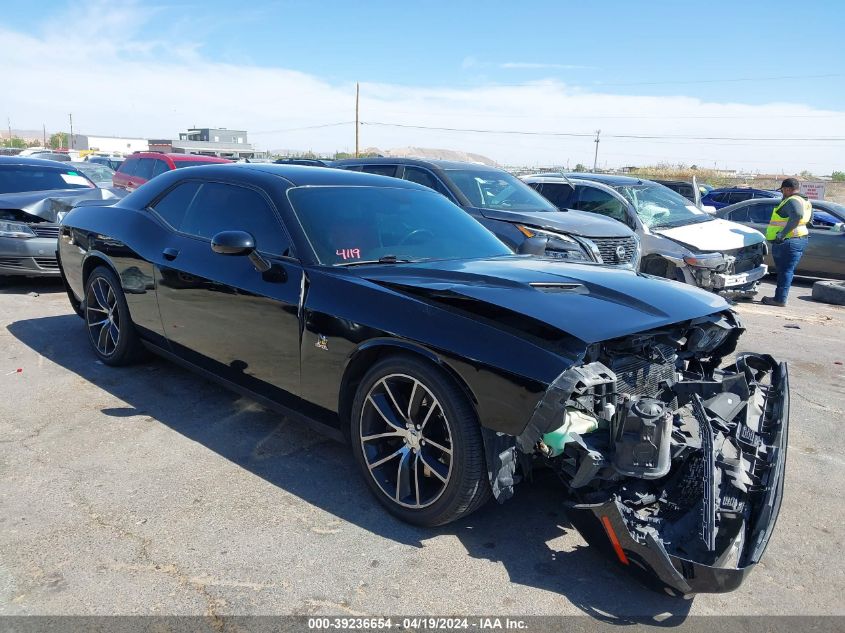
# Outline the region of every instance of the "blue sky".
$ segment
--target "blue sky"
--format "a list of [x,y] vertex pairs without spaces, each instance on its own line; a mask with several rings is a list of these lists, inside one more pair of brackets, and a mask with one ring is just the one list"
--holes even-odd
[[[30,2],[7,0],[0,15],[0,30],[28,41],[65,45],[93,69],[106,68],[99,78],[118,74],[120,65],[175,74],[193,70],[219,76],[220,85],[199,89],[203,101],[229,86],[242,92],[240,68],[263,82],[249,85],[250,99],[266,100],[263,109],[238,108],[224,97],[218,112],[206,105],[193,110],[181,98],[170,121],[133,100],[134,116],[148,114],[150,126],[207,124],[184,117],[226,118],[208,125],[242,126],[257,132],[349,120],[350,86],[363,82],[362,119],[448,127],[585,132],[599,127],[606,133],[818,138],[844,135],[845,59],[841,49],[841,28],[845,21],[845,2],[712,2],[708,4],[669,2],[415,2],[222,2]],[[451,144],[457,149],[501,148],[496,160],[528,160],[533,154],[547,161],[557,142],[551,138],[478,138],[466,133],[393,131],[370,135],[374,145]],[[608,161],[639,162],[665,155],[667,160],[728,162],[732,156],[761,170],[773,165],[771,149],[784,149],[775,142],[728,152],[713,143],[705,152],[692,141],[645,144],[619,140],[615,156],[608,147]],[[257,144],[305,149],[310,141],[323,150],[348,146],[348,131],[252,135]],[[47,104],[15,104],[16,96],[0,97],[19,127],[40,127],[41,121],[27,121],[27,114],[46,118]],[[835,167],[828,142],[803,141],[803,162]],[[120,124],[126,134],[173,134],[176,130],[142,128],[143,116],[133,125]],[[559,159],[578,160],[591,144],[575,140]],[[89,126],[114,127],[114,120],[92,113]],[[84,119],[85,100],[69,94],[68,101]],[[127,86],[147,97],[156,84]],[[87,75],[78,67],[74,73],[84,80]]]

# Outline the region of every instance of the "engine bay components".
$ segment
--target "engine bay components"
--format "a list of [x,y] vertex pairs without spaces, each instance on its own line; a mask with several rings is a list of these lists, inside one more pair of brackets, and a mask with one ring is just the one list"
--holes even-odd
[[719,368],[722,356],[733,351],[739,326],[727,320],[710,319],[691,322],[684,331],[659,331],[600,344],[590,351],[584,364],[567,369],[551,386],[524,433],[517,438],[516,447],[555,470],[571,495],[566,515],[587,540],[652,585],[673,595],[734,590],[762,555],[771,534],[781,503],[787,443],[789,393],[787,368],[767,355],[738,354],[734,363]]

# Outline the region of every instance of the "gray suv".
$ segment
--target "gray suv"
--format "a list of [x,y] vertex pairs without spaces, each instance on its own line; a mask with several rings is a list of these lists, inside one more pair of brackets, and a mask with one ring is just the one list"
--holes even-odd
[[757,293],[759,281],[768,271],[763,261],[767,248],[764,237],[760,232],[742,225],[713,217],[673,190],[650,180],[607,174],[573,173],[569,174],[539,174],[521,178],[559,208],[577,209],[615,220],[636,231],[642,243],[641,270],[646,273],[688,283],[733,299],[751,298]]
[[335,161],[332,167],[400,178],[424,185],[440,193],[462,208],[514,250],[563,260],[596,262],[608,265],[636,268],[639,262],[639,240],[630,228],[613,220],[593,214],[557,208],[511,173],[484,165],[452,161],[399,158],[361,158]]

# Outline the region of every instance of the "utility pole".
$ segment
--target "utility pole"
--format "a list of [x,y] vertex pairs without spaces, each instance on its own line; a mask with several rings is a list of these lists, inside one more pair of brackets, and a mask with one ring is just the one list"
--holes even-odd
[[10,119],[11,118],[7,117],[7,124],[9,136],[9,147],[13,146],[12,145],[12,133],[11,128]]
[[73,130],[72,113],[69,114],[70,132],[70,136],[68,140],[68,148],[66,149],[71,149],[73,145]]
[[359,92],[359,84],[360,83],[356,82],[356,89],[355,112],[355,157],[358,158],[359,156]]
[[597,130],[596,129],[595,148],[594,160],[593,171],[595,172],[597,168],[597,160],[601,129]]

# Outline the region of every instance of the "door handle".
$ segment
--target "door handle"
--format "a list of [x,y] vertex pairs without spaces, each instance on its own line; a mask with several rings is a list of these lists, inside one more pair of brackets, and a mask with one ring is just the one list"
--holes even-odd
[[179,253],[179,250],[174,248],[165,248],[162,253],[163,256],[166,260],[171,261],[175,260]]

